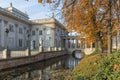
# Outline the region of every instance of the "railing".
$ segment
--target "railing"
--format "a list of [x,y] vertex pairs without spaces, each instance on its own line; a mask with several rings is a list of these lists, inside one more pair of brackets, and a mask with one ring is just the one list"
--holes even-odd
[[19,57],[28,56],[28,53],[25,51],[10,51],[10,57]]
[[0,59],[14,58],[23,57],[27,56],[36,55],[42,52],[46,52],[55,51],[60,51],[65,49],[60,47],[59,48],[55,47],[49,47],[47,48],[39,47],[39,49],[35,50],[28,50],[30,49],[22,50],[17,50],[11,51],[7,51],[7,49],[5,49],[2,51],[0,51]]

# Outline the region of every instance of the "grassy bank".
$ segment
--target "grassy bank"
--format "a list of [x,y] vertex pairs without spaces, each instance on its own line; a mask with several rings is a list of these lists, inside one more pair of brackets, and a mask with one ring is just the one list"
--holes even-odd
[[93,55],[87,56],[81,60],[80,64],[74,69],[72,75],[67,79],[70,80],[120,80],[120,52],[115,52],[115,53],[107,55],[108,56],[104,56],[104,57],[99,54],[95,54]]

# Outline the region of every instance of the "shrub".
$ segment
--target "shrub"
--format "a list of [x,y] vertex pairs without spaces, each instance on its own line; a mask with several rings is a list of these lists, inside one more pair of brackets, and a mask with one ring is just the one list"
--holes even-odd
[[118,51],[117,51],[112,54],[110,54],[104,57],[100,57],[100,55],[96,54],[98,55],[91,55],[84,58],[78,66],[74,69],[72,77],[70,80],[120,80],[120,52]]

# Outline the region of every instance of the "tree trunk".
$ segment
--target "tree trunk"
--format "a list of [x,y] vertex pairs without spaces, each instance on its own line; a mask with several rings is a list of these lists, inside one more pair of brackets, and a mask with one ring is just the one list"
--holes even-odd
[[103,53],[102,42],[100,39],[98,42],[98,49],[99,49],[101,53]]
[[101,54],[103,52],[102,43],[101,39],[100,41],[99,39],[95,44],[95,48],[100,50]]
[[112,53],[112,34],[111,36],[112,26],[113,28],[111,21],[112,23],[112,0],[109,0],[109,4],[108,4],[110,9],[109,13],[109,17],[108,24],[109,24],[108,29],[108,36],[107,34],[108,38],[108,44],[107,42],[108,48],[108,54]]
[[108,32],[108,44],[107,42],[108,48],[108,52],[107,50],[108,54],[112,53],[112,37]]
[[118,44],[117,46],[118,42],[117,33],[116,31],[116,50],[118,50]]

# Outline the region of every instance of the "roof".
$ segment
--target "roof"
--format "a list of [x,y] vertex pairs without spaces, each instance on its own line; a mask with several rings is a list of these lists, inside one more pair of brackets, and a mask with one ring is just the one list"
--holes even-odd
[[57,19],[53,18],[46,18],[44,19],[39,19],[31,20],[32,22],[32,24],[42,24],[40,25],[44,24],[48,24],[53,23],[59,26],[60,28],[65,29],[64,25],[60,23]]
[[29,19],[28,15],[13,7],[1,8],[0,6],[0,14],[7,15],[5,16],[11,17],[15,19],[23,21],[27,23],[31,23],[31,21]]

